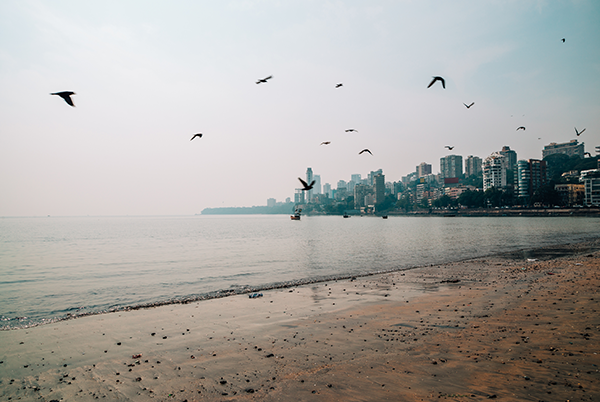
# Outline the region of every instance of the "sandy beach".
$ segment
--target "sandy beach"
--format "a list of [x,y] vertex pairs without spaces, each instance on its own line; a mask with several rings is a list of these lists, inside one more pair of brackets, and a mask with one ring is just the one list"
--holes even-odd
[[2,400],[43,401],[114,400],[203,401],[207,400],[326,401],[425,401],[441,399],[463,401],[490,399],[509,401],[600,401],[599,365],[600,297],[600,240],[532,252],[518,252],[479,259],[290,288],[265,291],[257,298],[240,295],[198,302],[85,317],[26,329],[0,332],[0,396]]

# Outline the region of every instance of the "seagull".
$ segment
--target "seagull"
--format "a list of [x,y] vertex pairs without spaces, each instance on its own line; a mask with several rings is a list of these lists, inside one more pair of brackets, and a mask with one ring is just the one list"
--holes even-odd
[[196,133],[198,134],[194,134],[192,138],[191,137],[190,141],[196,138],[196,137],[201,138],[203,134],[201,133]]
[[587,152],[584,152],[584,156],[588,155],[586,156],[590,157],[592,156],[591,153]]
[[339,84],[336,84],[335,88],[338,88],[343,86],[343,84],[341,83],[337,83]]
[[562,38],[562,42],[565,43],[565,38]]
[[437,80],[441,81],[441,83],[444,89],[445,89],[445,82],[444,78],[443,78],[439,76],[434,76],[432,81],[430,83],[427,88],[431,87]]
[[272,75],[265,78],[261,79],[259,79],[256,83],[256,84],[265,83],[267,83],[267,79],[268,80],[272,78],[274,77]]
[[302,191],[307,191],[312,189],[315,183],[315,180],[313,180],[309,186],[303,179],[299,178],[298,179],[302,184],[303,186]]
[[62,91],[64,92],[51,93],[51,95],[57,95],[64,99],[66,102],[68,104],[73,107],[75,107],[75,106],[71,98],[71,95],[75,95],[75,93],[70,91]]
[[465,105],[467,104],[463,103],[466,108],[468,109],[475,104],[474,103],[473,101],[470,105]]
[[345,132],[358,132],[358,130],[351,128],[350,129],[346,129]]
[[359,155],[363,153],[367,152],[372,155],[372,152],[368,149],[363,149],[363,150],[359,152]]
[[321,145],[328,145],[332,142],[328,141],[325,141],[320,144]]
[[455,147],[453,146],[445,146],[445,148],[449,148],[447,149],[451,150]]
[[586,129],[585,127],[580,133],[575,127],[575,129],[577,136],[580,136]]
[[523,126],[521,126],[517,128],[516,131],[521,130],[519,129],[525,130],[527,129]]

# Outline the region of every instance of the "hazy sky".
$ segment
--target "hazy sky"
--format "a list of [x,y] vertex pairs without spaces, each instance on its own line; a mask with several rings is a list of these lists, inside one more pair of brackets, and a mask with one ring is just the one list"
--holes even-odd
[[[439,158],[450,153],[444,145],[456,146],[451,154],[485,157],[507,145],[516,151],[519,159],[540,158],[543,145],[578,138],[592,154],[600,142],[600,2],[596,0],[516,1],[312,1],[308,0],[186,1],[51,1],[3,0],[0,4],[0,216],[194,214],[206,207],[266,205],[266,198],[291,199],[309,165],[325,184],[382,168],[387,181],[398,181],[422,162],[432,163],[434,173],[439,172]],[[49,92],[74,91],[74,108]],[[426,89],[433,75],[446,77],[446,90],[438,84]],[[267,84],[255,85],[256,79],[274,75]],[[191,135],[200,132],[205,136],[190,142]],[[587,132],[576,138],[574,127]],[[366,147],[374,154],[357,154]],[[469,110],[462,104],[476,102]],[[354,127],[359,133],[344,132]]]

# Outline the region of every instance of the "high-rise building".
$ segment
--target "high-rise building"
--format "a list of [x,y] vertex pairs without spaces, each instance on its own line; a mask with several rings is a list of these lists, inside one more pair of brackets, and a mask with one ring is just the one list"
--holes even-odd
[[417,178],[422,177],[428,175],[432,173],[432,165],[425,162],[420,163],[417,167],[416,165],[416,170]]
[[294,200],[295,204],[304,204],[305,202],[305,196],[304,192],[301,188],[297,188],[295,193],[294,196]]
[[385,177],[383,174],[379,174],[375,176],[374,177],[374,201],[375,205],[378,205],[383,203],[385,198]]
[[276,205],[276,199],[274,198],[268,198],[267,201],[267,207],[275,207]]
[[352,174],[351,177],[351,181],[353,181],[358,184],[359,183],[361,182],[361,174]]
[[332,198],[331,189],[331,185],[329,183],[325,183],[323,186],[323,192],[327,197]]
[[321,194],[321,179],[320,175],[314,175],[313,178],[314,181],[315,179],[315,183],[313,188],[314,194]]
[[548,183],[549,179],[546,162],[542,160],[531,159],[529,160],[519,160],[517,163],[517,191],[518,197],[528,204],[531,197],[537,189]]
[[578,155],[580,158],[584,158],[584,143],[578,143],[578,140],[574,139],[567,143],[555,143],[553,142],[545,146],[542,152],[542,158],[545,158],[549,155],[560,153],[570,156]]
[[516,168],[517,162],[517,155],[515,151],[511,150],[509,146],[503,146],[501,151],[498,153],[504,157],[503,162],[505,168],[508,169],[514,170]]
[[479,176],[482,172],[482,159],[476,156],[471,155],[466,158],[465,163],[465,175],[466,177],[473,176]]
[[[310,184],[312,182],[313,178],[313,172],[311,167],[308,167],[306,173],[306,183]],[[307,195],[306,193],[307,198],[306,200],[309,204],[311,202],[312,198],[313,190],[307,190]]]
[[445,179],[450,178],[461,178],[463,173],[462,160],[462,156],[458,155],[449,155],[440,159],[440,172],[441,178]]
[[369,191],[369,186],[367,186],[363,184],[357,184],[354,188],[354,209],[360,210],[362,208],[367,206],[365,199]]
[[367,185],[368,185],[372,186],[374,183],[374,177],[379,174],[383,174],[383,173],[382,169],[379,169],[375,171],[371,171],[368,175],[367,181]]
[[594,169],[590,170],[586,170],[581,172],[581,181],[583,181],[585,188],[584,205],[589,206],[600,206],[600,169]]
[[483,187],[484,191],[490,188],[494,187],[498,189],[502,189],[506,187],[506,170],[504,160],[504,156],[499,153],[494,153],[484,159],[483,166]]

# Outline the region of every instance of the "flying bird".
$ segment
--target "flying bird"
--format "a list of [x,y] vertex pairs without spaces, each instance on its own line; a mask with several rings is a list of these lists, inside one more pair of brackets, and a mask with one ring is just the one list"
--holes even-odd
[[562,38],[562,42],[565,43],[565,38]]
[[196,133],[198,134],[194,134],[192,138],[191,137],[190,141],[195,139],[196,137],[201,138],[203,134],[201,133]]
[[328,145],[332,142],[328,141],[325,141],[320,144],[321,145]]
[[587,129],[585,127],[580,133],[575,127],[576,135],[579,136]]
[[302,184],[303,186],[302,191],[307,191],[312,189],[315,183],[315,180],[312,181],[310,185],[305,181],[299,177],[298,179]]
[[256,84],[265,83],[267,83],[267,79],[268,80],[272,78],[274,77],[272,75],[265,78],[261,79],[259,79],[256,83]]
[[527,129],[523,126],[521,126],[517,128],[516,131],[521,130],[519,129],[525,130]]
[[372,155],[372,152],[368,149],[363,149],[363,150],[359,152],[359,155],[363,153],[367,152]]
[[337,83],[339,84],[336,84],[335,88],[338,88],[343,86],[343,84],[341,83]]
[[474,103],[473,101],[470,105],[465,105],[467,104],[463,103],[466,108],[468,109],[475,104]]
[[75,107],[75,106],[71,98],[71,95],[75,95],[75,93],[70,91],[62,91],[64,92],[51,93],[51,95],[57,95],[64,99],[66,102],[68,104],[73,107]]
[[358,130],[351,128],[350,129],[346,129],[345,132],[358,132]]
[[427,88],[430,88],[435,82],[439,80],[441,83],[444,89],[445,89],[445,82],[444,78],[443,78],[439,76],[434,76],[432,81],[430,83]]
[[455,147],[453,146],[445,146],[445,148],[449,148],[447,149],[451,150]]

